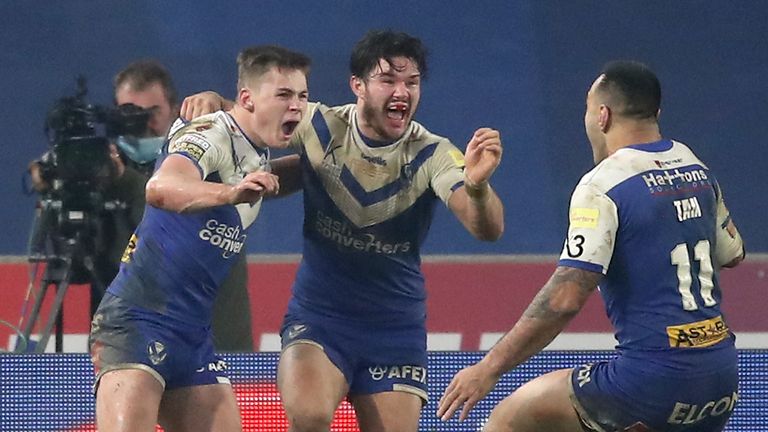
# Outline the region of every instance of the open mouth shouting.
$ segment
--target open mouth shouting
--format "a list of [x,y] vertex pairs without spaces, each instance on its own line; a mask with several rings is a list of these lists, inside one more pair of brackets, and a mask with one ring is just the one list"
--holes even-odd
[[394,123],[395,127],[402,126],[407,119],[408,109],[408,104],[405,102],[392,102],[387,106],[386,111],[386,115],[388,119]]
[[296,129],[300,121],[296,120],[290,120],[282,123],[281,128],[282,132],[286,139],[289,139],[292,135]]

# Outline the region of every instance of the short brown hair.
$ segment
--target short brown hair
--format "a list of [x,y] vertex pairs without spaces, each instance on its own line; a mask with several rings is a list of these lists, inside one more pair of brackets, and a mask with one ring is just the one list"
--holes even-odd
[[272,45],[260,45],[246,48],[240,52],[237,59],[238,69],[238,90],[246,86],[246,82],[259,77],[268,72],[270,68],[275,67],[279,69],[298,70],[308,74],[310,69],[311,61],[307,56],[298,52],[292,51],[280,46]]
[[159,83],[163,89],[166,99],[171,107],[177,106],[178,95],[170,74],[166,68],[158,61],[151,59],[143,59],[132,63],[119,72],[114,78],[113,82],[115,91],[122,86],[128,84],[134,91],[141,91],[155,83]]

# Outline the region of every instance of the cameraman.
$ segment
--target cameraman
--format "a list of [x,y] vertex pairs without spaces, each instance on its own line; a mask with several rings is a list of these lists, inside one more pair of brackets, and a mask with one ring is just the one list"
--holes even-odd
[[[159,62],[152,60],[141,60],[130,64],[114,77],[115,105],[120,106],[131,104],[151,111],[145,136],[140,138],[118,137],[115,143],[110,143],[110,158],[113,165],[113,174],[103,193],[105,200],[124,203],[125,207],[101,213],[101,238],[95,239],[94,264],[95,279],[91,281],[91,317],[95,311],[106,289],[118,272],[122,255],[131,235],[141,220],[145,204],[145,187],[154,167],[154,161],[171,125],[178,115],[178,97],[170,74]],[[244,252],[222,287],[215,304],[212,324],[216,348],[220,351],[245,352],[253,351],[253,344],[247,282],[246,255]],[[42,169],[50,156],[48,152],[38,160],[33,161],[28,168],[34,189],[40,194],[51,188]]]

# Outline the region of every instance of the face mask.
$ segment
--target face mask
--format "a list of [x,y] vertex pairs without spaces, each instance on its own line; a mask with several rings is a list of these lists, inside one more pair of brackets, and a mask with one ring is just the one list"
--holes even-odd
[[133,161],[137,163],[142,164],[155,160],[159,154],[161,148],[165,141],[165,137],[155,137],[139,138],[131,136],[118,136],[115,144]]

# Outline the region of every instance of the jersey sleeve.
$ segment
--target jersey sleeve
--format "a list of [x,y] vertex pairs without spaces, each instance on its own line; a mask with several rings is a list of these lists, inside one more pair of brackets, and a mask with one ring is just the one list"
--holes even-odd
[[463,153],[448,140],[442,140],[438,145],[435,151],[435,155],[432,159],[431,182],[431,186],[436,195],[439,196],[442,201],[447,204],[452,192],[456,190],[464,181],[464,167],[465,165]]
[[744,248],[743,241],[735,225],[732,220],[724,201],[722,191],[719,186],[716,186],[717,198],[717,215],[716,238],[715,256],[717,265],[722,266],[727,264],[744,255]]
[[563,250],[558,264],[562,266],[573,267],[604,274],[607,272],[613,252],[618,226],[618,212],[616,204],[604,193],[589,185],[578,185],[571,198],[569,213],[569,227]]
[[221,141],[225,140],[227,145],[230,143],[227,137],[218,136],[223,134],[211,123],[205,123],[195,127],[189,127],[170,139],[168,147],[168,154],[179,154],[184,156],[191,160],[198,168],[201,174],[201,178],[205,179],[210,174],[219,170],[222,165],[227,162],[227,153]]

